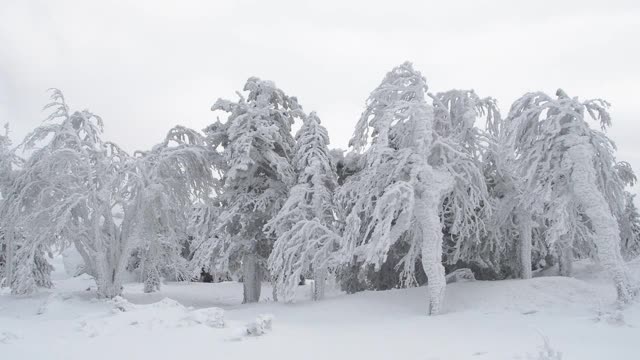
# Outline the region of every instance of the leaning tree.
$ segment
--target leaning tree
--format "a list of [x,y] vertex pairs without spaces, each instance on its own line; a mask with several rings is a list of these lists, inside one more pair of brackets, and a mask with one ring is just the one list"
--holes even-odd
[[[405,284],[415,284],[415,261],[420,258],[428,280],[428,314],[437,314],[441,311],[445,287],[445,272],[442,264],[443,250],[443,225],[440,217],[445,201],[449,201],[447,211],[460,217],[452,221],[451,231],[464,238],[472,232],[468,225],[478,220],[478,210],[485,205],[487,196],[482,173],[475,163],[473,154],[458,137],[458,131],[467,125],[456,124],[457,119],[470,120],[469,116],[451,118],[440,113],[437,121],[433,108],[426,100],[427,85],[422,75],[408,61],[389,72],[367,100],[367,106],[357,126],[350,144],[357,151],[363,153],[365,165],[362,171],[350,177],[336,195],[340,205],[346,209],[343,252],[348,259],[379,269],[386,260],[391,247],[400,240],[408,245],[408,250],[396,266],[402,270],[401,275]],[[438,101],[439,111],[451,110],[444,100]],[[446,121],[450,122],[451,132],[436,128]]]
[[596,245],[598,259],[613,277],[619,301],[628,302],[638,290],[626,269],[620,251],[620,232],[616,215],[621,212],[624,199],[625,178],[616,168],[613,144],[604,133],[591,129],[585,117],[585,113],[598,122],[603,130],[612,124],[606,102],[598,99],[581,102],[576,98],[571,98],[559,89],[555,99],[543,93],[528,93],[514,103],[506,120],[509,134],[507,145],[516,155],[518,171],[524,182],[524,195],[521,205],[537,213],[549,227],[544,234],[549,243],[560,243],[560,264],[572,261],[572,244],[577,240],[591,241]]

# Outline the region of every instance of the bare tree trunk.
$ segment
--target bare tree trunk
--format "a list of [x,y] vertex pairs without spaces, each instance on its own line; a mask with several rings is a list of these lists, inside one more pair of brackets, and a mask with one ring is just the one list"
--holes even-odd
[[519,218],[519,255],[520,275],[522,279],[528,279],[532,278],[532,262],[531,258],[532,246],[532,232],[531,219],[526,214],[520,213]]
[[322,267],[314,270],[314,283],[312,299],[315,301],[322,300],[325,295],[325,287],[326,283],[327,271],[326,267]]
[[613,278],[619,301],[624,302],[629,302],[636,291],[625,266],[620,251],[620,244],[619,227],[603,195],[599,190],[596,184],[596,174],[593,165],[592,152],[590,146],[585,144],[579,144],[569,148],[568,152],[569,158],[572,163],[572,174],[571,178],[574,194],[585,213],[591,221],[595,234],[595,241],[600,261],[604,268],[609,271]]
[[258,302],[260,298],[261,288],[261,273],[256,255],[252,254],[245,254],[242,261],[243,283],[243,303],[249,303]]

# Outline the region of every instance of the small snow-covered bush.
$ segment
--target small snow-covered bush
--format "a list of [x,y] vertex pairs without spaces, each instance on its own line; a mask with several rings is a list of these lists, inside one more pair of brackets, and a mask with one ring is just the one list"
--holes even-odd
[[117,296],[112,299],[108,301],[113,305],[113,311],[116,312],[127,312],[133,310],[136,306],[137,305],[131,303],[127,300],[121,296]]
[[622,326],[626,325],[623,312],[619,309],[609,310],[603,308],[597,309],[595,320],[597,322],[605,322],[611,325],[618,326]]
[[530,355],[527,357],[531,360],[562,360],[562,353],[552,348],[548,339],[543,337],[544,342],[539,351],[536,355]]
[[452,283],[458,282],[475,281],[475,276],[471,269],[467,268],[462,268],[454,271],[450,273],[445,276],[446,282],[447,284]]
[[273,315],[267,314],[263,314],[258,316],[255,320],[251,322],[246,325],[246,335],[251,336],[260,336],[272,330]]

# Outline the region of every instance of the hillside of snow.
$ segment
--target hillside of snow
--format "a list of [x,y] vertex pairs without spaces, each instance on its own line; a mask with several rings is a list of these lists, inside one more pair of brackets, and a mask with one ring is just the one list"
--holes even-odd
[[[309,286],[300,286],[298,290],[299,303],[291,304],[274,303],[269,300],[272,288],[263,284],[263,300],[260,304],[242,305],[242,284],[231,282],[213,284],[199,283],[167,283],[159,293],[144,294],[140,283],[125,286],[124,297],[109,301],[95,299],[94,282],[87,276],[68,278],[56,267],[55,288],[30,297],[15,297],[5,292],[0,295],[0,359],[7,359],[172,359],[448,359],[537,359],[546,338],[553,349],[562,353],[561,359],[640,359],[640,304],[636,303],[622,309],[616,309],[614,288],[597,266],[588,262],[576,263],[576,278],[545,276],[528,280],[480,281],[450,284],[447,288],[445,311],[441,316],[426,316],[426,288],[419,288],[362,293],[347,295],[334,291],[325,301],[309,302]],[[632,263],[631,268],[640,276],[640,263]]]

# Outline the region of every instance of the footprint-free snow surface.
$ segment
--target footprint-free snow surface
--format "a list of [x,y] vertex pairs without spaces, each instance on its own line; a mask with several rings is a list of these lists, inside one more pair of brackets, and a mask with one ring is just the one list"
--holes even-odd
[[[614,305],[615,291],[605,275],[596,265],[587,262],[575,264],[576,278],[566,278],[546,275],[529,280],[481,281],[448,284],[444,314],[433,317],[426,316],[426,287],[345,295],[335,291],[324,301],[309,302],[309,286],[300,286],[298,291],[299,302],[290,305],[270,301],[271,287],[263,285],[263,302],[256,304],[241,304],[242,284],[231,282],[213,284],[197,283],[167,283],[159,293],[143,294],[142,285],[133,283],[126,286],[123,297],[107,301],[95,299],[92,280],[87,276],[68,278],[56,271],[55,288],[30,297],[15,297],[4,291],[0,296],[0,360],[55,359],[73,360],[128,359],[320,359],[327,360],[350,359],[570,359],[628,360],[640,359],[640,301],[621,309]],[[559,357],[540,357],[545,340],[553,350],[562,353]],[[633,262],[630,266],[636,276],[640,275],[640,264]]]

